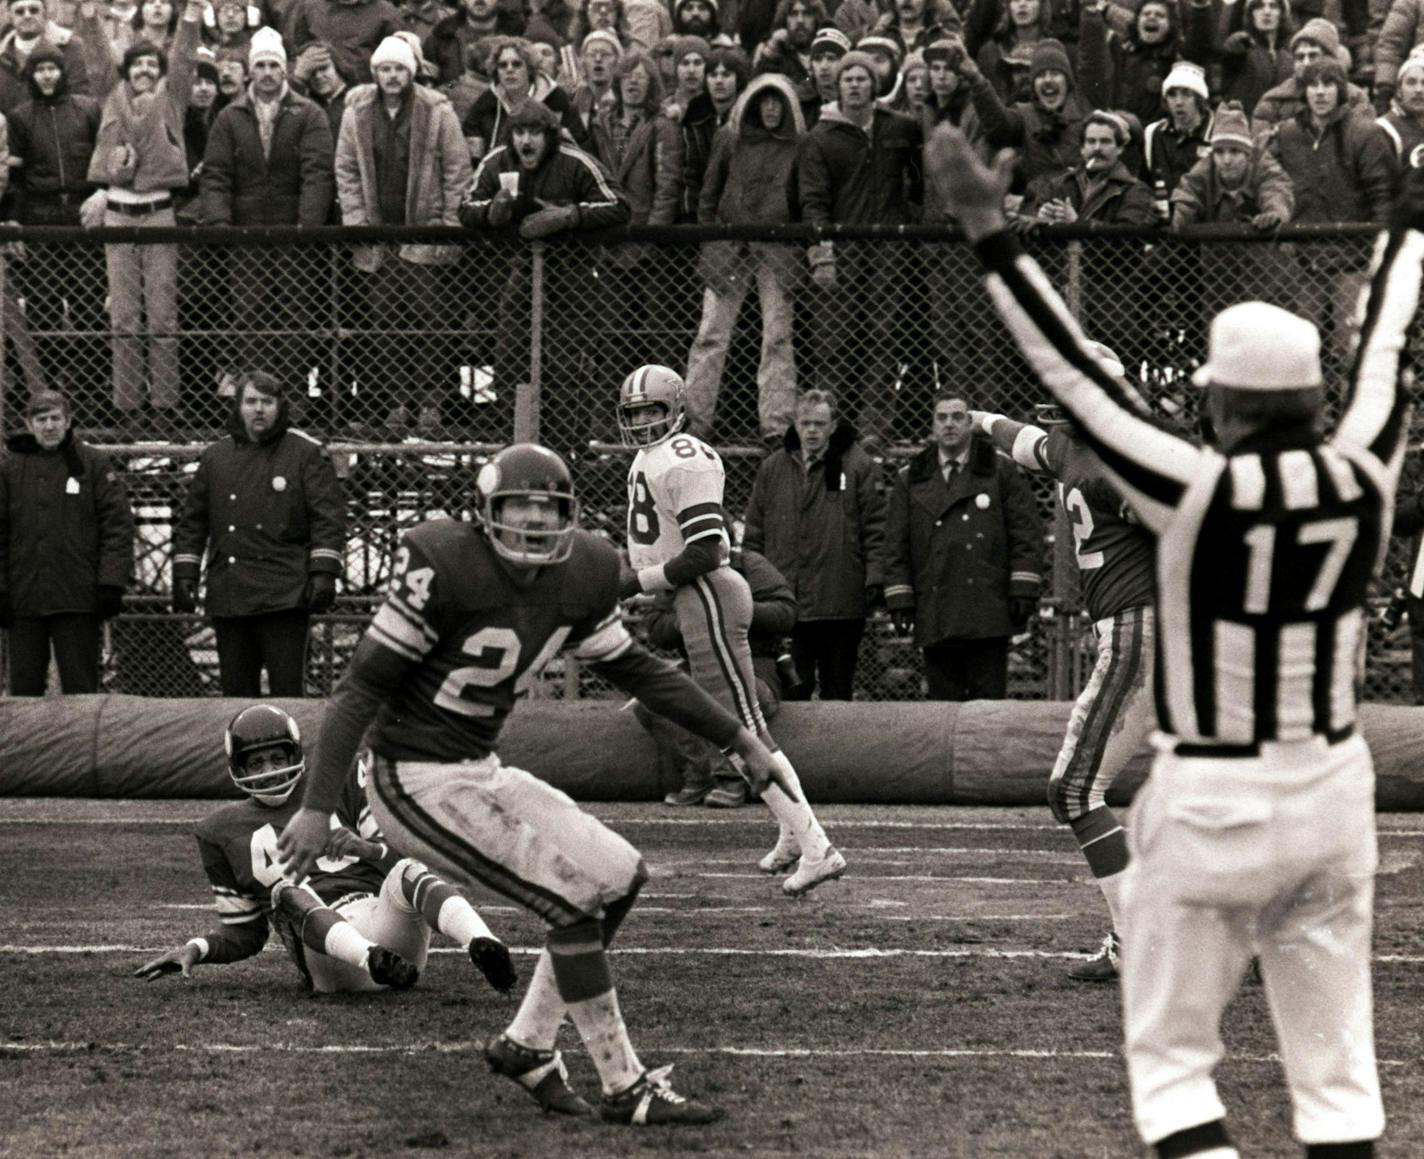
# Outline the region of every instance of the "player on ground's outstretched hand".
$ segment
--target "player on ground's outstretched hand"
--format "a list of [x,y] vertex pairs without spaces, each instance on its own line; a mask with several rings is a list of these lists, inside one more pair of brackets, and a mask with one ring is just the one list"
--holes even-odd
[[758,862],[760,870],[774,874],[791,870],[782,887],[786,896],[799,896],[845,872],[846,859],[830,842],[803,793],[795,769],[769,733],[757,699],[748,635],[753,604],[746,580],[728,565],[730,543],[722,504],[725,474],[719,455],[703,441],[683,431],[685,386],[680,376],[667,367],[649,364],[630,373],[619,388],[618,421],[624,445],[639,448],[629,471],[628,549],[631,568],[622,575],[620,596],[671,590],[693,678],[763,741],[780,771],[776,787],[762,796],[781,827],[775,847]]
[[344,778],[320,858],[300,886],[282,872],[277,855],[278,837],[298,807],[290,797],[304,776],[305,762],[298,726],[288,713],[272,705],[253,705],[236,714],[225,733],[229,775],[249,799],[222,807],[199,824],[196,837],[221,924],[205,936],[196,937],[137,968],[134,976],[151,979],[173,972],[188,977],[196,964],[230,963],[259,953],[274,925],[306,983],[318,992],[360,991],[411,986],[425,962],[432,928],[460,943],[495,990],[508,991],[518,979],[507,948],[491,931],[465,898],[420,863],[391,853],[367,817],[358,776]]
[[293,874],[308,872],[325,846],[327,819],[339,793],[342,771],[372,722],[373,771],[368,787],[373,814],[391,840],[462,882],[479,883],[517,901],[546,920],[551,930],[515,1021],[485,1047],[489,1067],[525,1088],[545,1111],[586,1116],[593,1108],[570,1088],[555,1040],[566,1013],[580,1032],[602,1082],[601,1118],[632,1125],[710,1122],[719,1111],[674,1092],[666,1068],[646,1070],[633,1048],[621,1014],[606,949],[649,875],[637,850],[548,784],[525,771],[502,765],[496,751],[503,722],[548,661],[564,647],[654,711],[740,755],[757,790],[782,782],[782,774],[761,742],[682,674],[650,654],[627,633],[618,610],[619,559],[611,545],[577,527],[578,506],[568,469],[556,453],[534,444],[518,444],[501,450],[477,476],[478,523],[430,520],[403,537],[391,588],[327,707],[315,768],[299,811],[279,839],[279,850]]

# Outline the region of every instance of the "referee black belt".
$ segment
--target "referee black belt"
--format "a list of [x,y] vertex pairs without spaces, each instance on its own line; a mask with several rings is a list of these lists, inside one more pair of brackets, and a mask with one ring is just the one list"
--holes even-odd
[[[1261,756],[1262,744],[1291,742],[1272,742],[1268,741],[1245,744],[1222,744],[1178,742],[1172,750],[1176,756],[1221,759],[1251,759]],[[1313,734],[1309,739],[1321,737],[1332,746],[1351,738],[1356,731],[1353,723],[1337,730],[1321,734]]]
[[147,202],[135,203],[111,200],[106,200],[106,206],[108,210],[122,215],[136,217],[146,216],[170,208],[173,202],[171,197],[164,197],[159,199]]

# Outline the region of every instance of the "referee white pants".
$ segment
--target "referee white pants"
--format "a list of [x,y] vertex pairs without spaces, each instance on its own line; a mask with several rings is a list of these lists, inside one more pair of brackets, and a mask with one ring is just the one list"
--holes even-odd
[[1218,1024],[1253,955],[1257,953],[1293,1103],[1295,1133],[1304,1144],[1376,1139],[1385,1126],[1374,1056],[1370,962],[1374,870],[1377,864],[1373,769],[1368,747],[1357,736],[1330,747],[1324,740],[1263,745],[1260,757],[1229,759],[1175,755],[1168,738],[1158,737],[1160,752],[1132,811],[1129,833],[1132,860],[1126,874],[1122,983],[1128,1065],[1135,1121],[1146,1143],[1225,1115],[1211,1076],[1224,1051]]

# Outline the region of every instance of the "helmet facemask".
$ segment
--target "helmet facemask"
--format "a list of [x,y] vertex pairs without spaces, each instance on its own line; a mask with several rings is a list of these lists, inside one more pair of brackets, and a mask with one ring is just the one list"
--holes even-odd
[[648,447],[656,445],[682,429],[686,417],[680,413],[673,417],[669,405],[660,400],[619,405],[618,421],[621,439],[624,445],[630,447]]
[[[571,492],[512,490],[493,492],[485,498],[481,508],[481,515],[492,546],[498,555],[513,563],[524,566],[543,566],[561,563],[569,557],[579,516],[579,503]],[[517,505],[521,510],[512,510]]]
[[[230,772],[234,783],[247,794],[264,805],[275,807],[285,804],[300,781],[305,771],[305,761],[298,747],[284,741],[275,741],[268,744],[255,746],[231,761]],[[259,768],[253,769],[251,763],[254,757],[260,758],[275,751],[281,754],[279,759],[263,761]]]

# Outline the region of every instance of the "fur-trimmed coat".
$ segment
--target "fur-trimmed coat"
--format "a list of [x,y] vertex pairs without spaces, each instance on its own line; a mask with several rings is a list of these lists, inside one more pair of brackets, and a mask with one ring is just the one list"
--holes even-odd
[[884,548],[886,505],[881,467],[858,444],[855,429],[843,419],[832,433],[825,455],[806,468],[796,427],[787,429],[783,448],[768,456],[760,465],[745,514],[744,546],[763,553],[789,581],[799,606],[799,621],[866,618],[866,587],[885,585]]

